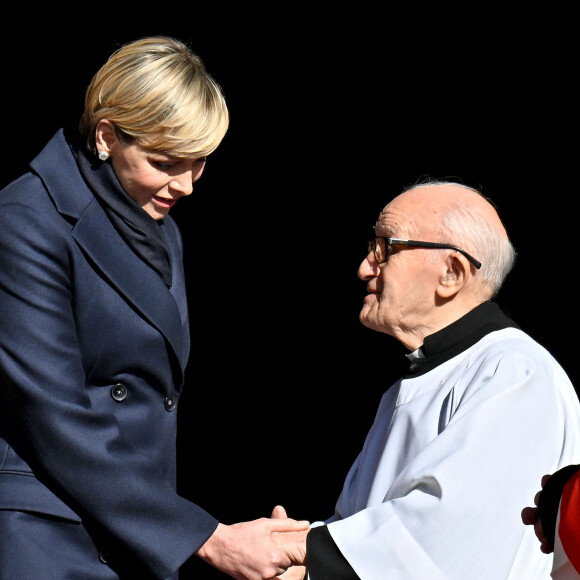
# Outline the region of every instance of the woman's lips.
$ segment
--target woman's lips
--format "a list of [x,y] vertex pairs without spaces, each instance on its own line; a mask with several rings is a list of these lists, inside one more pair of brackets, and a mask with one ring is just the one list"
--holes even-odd
[[162,198],[162,197],[155,196],[154,199],[160,206],[167,208],[171,208],[175,204],[177,200],[173,199]]

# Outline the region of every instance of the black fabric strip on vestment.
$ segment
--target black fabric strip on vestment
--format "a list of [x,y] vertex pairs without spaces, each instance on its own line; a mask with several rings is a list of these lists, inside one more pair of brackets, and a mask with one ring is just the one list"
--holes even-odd
[[458,320],[435,333],[426,337],[421,348],[423,358],[413,358],[409,371],[405,378],[418,376],[426,373],[474,345],[482,338],[491,332],[511,327],[519,328],[515,322],[506,316],[495,302],[488,301],[481,304]]

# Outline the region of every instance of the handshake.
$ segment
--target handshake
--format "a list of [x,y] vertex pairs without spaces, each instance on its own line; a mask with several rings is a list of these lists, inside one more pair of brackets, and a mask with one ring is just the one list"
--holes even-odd
[[219,523],[215,531],[199,549],[196,554],[208,563],[228,575],[238,580],[303,580],[306,576],[306,539],[311,524],[307,521],[298,521],[287,517],[285,509],[281,506],[276,506],[272,512],[271,518],[261,518],[256,520],[228,525]]

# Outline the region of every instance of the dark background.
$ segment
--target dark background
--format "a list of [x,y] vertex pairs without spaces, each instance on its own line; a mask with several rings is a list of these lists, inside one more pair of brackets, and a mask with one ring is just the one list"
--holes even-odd
[[[404,350],[391,338],[366,329],[357,321],[365,286],[356,275],[379,211],[395,194],[422,177],[451,178],[479,188],[495,202],[520,256],[497,300],[500,305],[559,360],[578,386],[580,377],[573,363],[575,341],[577,248],[576,244],[578,127],[577,48],[570,30],[571,15],[540,12],[431,14],[410,5],[408,14],[372,11],[361,4],[341,13],[313,15],[312,8],[283,4],[274,9],[232,11],[224,5],[211,14],[172,5],[156,6],[153,16],[117,21],[106,6],[93,5],[94,15],[60,22],[56,14],[34,16],[44,27],[31,32],[18,20],[7,26],[2,66],[2,161],[0,187],[20,174],[58,128],[79,118],[88,81],[114,49],[126,42],[149,34],[171,34],[189,43],[224,90],[231,112],[231,128],[219,149],[212,156],[194,194],[173,211],[184,235],[193,345],[180,412],[180,491],[227,524],[268,515],[277,502],[285,506],[292,517],[314,520],[330,516],[348,469],[361,446],[382,393],[404,369]],[[194,557],[183,568],[182,578],[223,578]]]

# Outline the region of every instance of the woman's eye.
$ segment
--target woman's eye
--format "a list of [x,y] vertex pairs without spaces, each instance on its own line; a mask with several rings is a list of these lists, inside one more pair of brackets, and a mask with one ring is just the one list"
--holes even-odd
[[156,167],[163,170],[167,170],[172,168],[173,167],[173,163],[157,161],[155,161],[153,162]]

